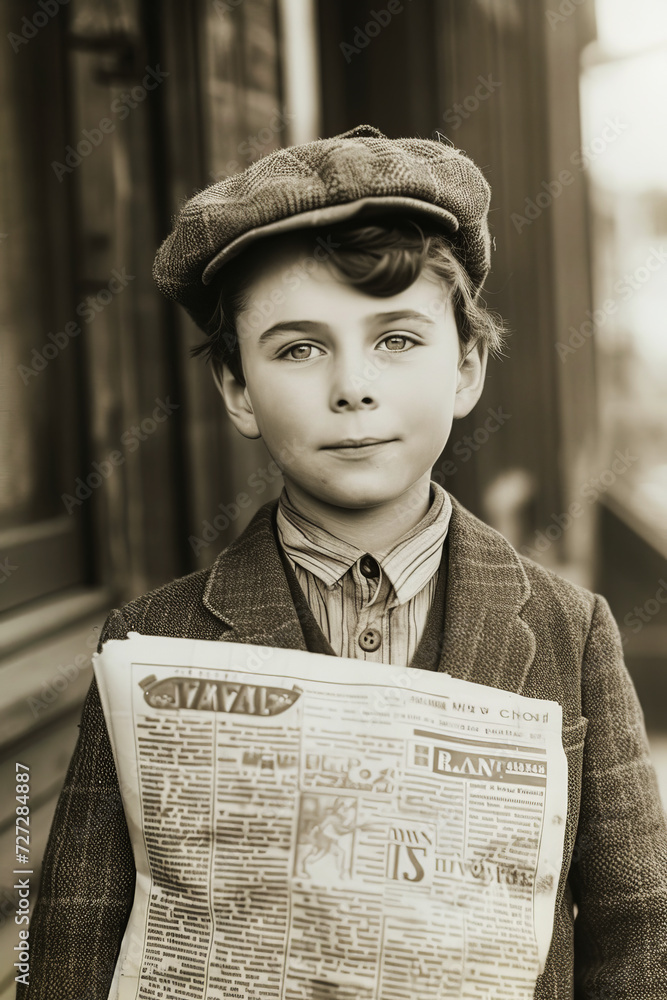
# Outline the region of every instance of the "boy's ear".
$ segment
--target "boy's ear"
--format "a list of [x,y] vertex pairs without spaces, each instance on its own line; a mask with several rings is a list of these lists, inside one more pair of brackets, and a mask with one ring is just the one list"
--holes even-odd
[[478,401],[483,391],[488,355],[487,345],[483,341],[479,341],[472,349],[468,351],[459,365],[457,377],[457,388],[453,414],[454,418],[464,417],[469,413]]
[[237,429],[244,437],[254,439],[261,437],[255,418],[247,387],[241,384],[225,364],[220,365],[214,364],[212,368],[214,382],[223,399],[224,404],[230,418]]

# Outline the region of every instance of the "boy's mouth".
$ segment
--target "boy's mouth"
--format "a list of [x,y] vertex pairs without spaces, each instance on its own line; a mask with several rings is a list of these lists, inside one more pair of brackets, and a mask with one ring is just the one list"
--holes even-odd
[[352,451],[361,450],[384,444],[390,443],[397,439],[379,439],[367,437],[360,439],[345,439],[331,445],[323,446],[321,450]]

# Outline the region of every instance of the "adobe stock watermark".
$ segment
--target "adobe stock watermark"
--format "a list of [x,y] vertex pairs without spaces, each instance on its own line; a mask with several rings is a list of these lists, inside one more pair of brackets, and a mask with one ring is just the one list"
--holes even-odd
[[404,702],[404,696],[398,692],[406,692],[410,690],[414,687],[414,680],[407,670],[392,677],[392,682],[393,688],[385,686],[376,692],[374,696],[372,706],[375,712],[379,714],[385,713],[388,709],[396,707],[397,703],[400,704]]
[[18,53],[20,49],[36,36],[41,28],[45,27],[59,12],[62,7],[68,4],[71,0],[38,0],[35,11],[30,17],[24,16],[21,20],[20,33],[9,32],[7,38],[14,52]]
[[613,288],[619,299],[606,299],[599,309],[586,311],[586,319],[577,327],[572,326],[568,328],[570,335],[566,343],[556,342],[555,348],[562,363],[586,343],[608,319],[618,311],[618,300],[627,301],[650,280],[655,272],[661,269],[667,262],[667,249],[654,247],[643,263],[630,273],[626,273],[614,283]]
[[[200,535],[190,535],[188,541],[195,556],[218,540],[222,532],[238,519],[242,512],[252,505],[252,495],[258,496],[264,493],[268,487],[282,476],[282,468],[273,457],[265,467],[260,467],[245,480],[248,490],[240,491],[231,502],[218,504],[218,512],[202,522]],[[304,452],[305,446],[295,438],[290,443],[286,443],[276,456],[283,468],[289,466],[293,460]]]
[[11,916],[13,923],[13,918],[17,908],[18,900],[18,893],[12,891],[5,885],[0,888],[0,929],[2,929]]
[[[49,363],[68,347],[72,339],[80,335],[82,331],[81,326],[71,319],[64,326],[62,330],[48,333],[46,342],[39,348],[32,348],[32,363],[28,365],[21,364],[17,366],[17,371],[26,386],[31,378],[37,376],[46,369]],[[76,306],[75,313],[87,323],[91,323],[136,276],[127,274],[125,267],[112,270],[107,286],[93,295],[89,295]]]
[[0,585],[6,583],[10,578],[19,568],[18,566],[11,563],[9,557],[5,557],[4,559],[0,559]]
[[[280,284],[291,290],[297,290],[305,279],[316,269],[318,264],[326,260],[341,245],[328,234],[325,238],[317,236],[315,241],[317,245],[312,255],[304,258],[296,265],[283,272]],[[255,330],[264,324],[273,315],[276,306],[285,302],[285,294],[281,287],[275,286],[266,298],[258,302],[244,314],[244,322]]]
[[[605,836],[605,831],[609,830],[613,831],[616,825],[615,821],[596,820],[590,824],[589,830],[592,831],[579,834],[573,846],[571,861],[573,865],[577,864],[593,849],[600,850],[601,841]],[[612,1000],[610,995],[608,1000]]]
[[[455,442],[452,448],[452,453],[461,459],[461,464],[467,463],[511,417],[510,413],[505,413],[502,406],[495,408],[487,408],[488,417],[470,434],[464,435]],[[444,487],[446,477],[451,477],[458,472],[459,466],[450,459],[446,459],[436,468],[432,469],[431,478]]]
[[[68,514],[72,514],[75,507],[80,507],[113,473],[117,468],[125,463],[126,455],[120,450],[113,450],[101,462],[93,461],[90,471],[85,478],[79,477],[75,479],[75,489],[73,494],[63,493],[61,499]],[[121,435],[120,442],[124,449],[131,454],[158,429],[181,404],[172,403],[167,395],[166,401],[155,398],[156,405],[151,416],[146,417],[137,425],[132,426]]]
[[213,0],[213,8],[220,17],[224,17],[228,14],[242,5],[245,0]]
[[637,605],[623,617],[623,623],[629,631],[621,630],[621,639],[624,646],[631,634],[636,635],[667,606],[667,581],[661,577],[658,581],[659,586],[652,597],[648,598],[641,606]]
[[[458,439],[453,446],[453,453],[461,459],[461,465],[469,461],[511,417],[511,414],[505,413],[501,405],[495,409],[488,407],[487,416],[471,434],[467,434]],[[461,467],[450,459],[446,459],[438,465],[432,468],[430,478],[441,486],[445,487],[447,478],[456,474]],[[395,510],[396,516],[418,509],[424,500],[418,494],[410,493]]]
[[462,123],[478,110],[482,103],[489,99],[501,86],[501,81],[495,81],[490,73],[487,77],[477,76],[478,83],[473,93],[468,95],[460,102],[455,103],[443,113],[442,120],[453,129],[458,129]]
[[587,504],[593,504],[612,487],[618,478],[626,473],[630,467],[638,461],[638,457],[631,454],[629,448],[623,453],[617,449],[614,453],[615,457],[608,468],[604,470],[597,476],[592,477],[581,486],[579,493],[584,503],[575,500],[570,503],[567,510],[560,513],[551,514],[551,523],[545,527],[544,531],[539,530],[535,532],[533,546],[524,545],[518,550],[525,556],[535,559],[549,549],[553,543],[559,540],[577,518],[583,515]]
[[352,42],[340,42],[339,47],[346,63],[350,63],[353,56],[358,54],[370,44],[371,40],[379,35],[382,30],[390,24],[394,16],[403,12],[405,7],[401,0],[389,0],[386,6],[378,11],[373,9],[369,11],[369,19],[363,26],[355,25]]
[[[51,167],[60,184],[66,174],[70,174],[101,145],[107,135],[115,131],[117,124],[112,118],[104,116],[92,129],[84,128],[81,133],[82,138],[78,141],[75,147],[70,144],[65,147],[64,163],[56,160],[51,162]],[[121,122],[146,99],[150,92],[156,89],[170,74],[157,64],[155,68],[145,66],[146,72],[140,84],[135,86],[129,91],[125,91],[118,97],[113,100],[110,106],[110,113]]]
[[60,696],[81,674],[91,664],[91,654],[95,651],[98,641],[97,630],[89,632],[85,642],[90,652],[77,654],[71,663],[58,665],[56,672],[49,680],[43,682],[38,696],[31,696],[25,699],[35,718],[45,711],[50,709]]
[[296,118],[294,114],[275,108],[267,124],[255,133],[247,136],[245,140],[238,144],[236,152],[245,162],[235,159],[229,160],[224,167],[209,172],[209,177],[216,182],[224,179],[234,174],[256,160],[274,140],[275,136],[281,132]]
[[549,9],[544,13],[551,30],[555,30],[558,25],[564,22],[582,6],[590,0],[562,0],[556,10]]
[[538,219],[546,209],[550,207],[575,180],[578,173],[584,170],[608,149],[629,126],[617,117],[613,119],[609,118],[605,119],[605,128],[583,148],[575,150],[570,156],[570,161],[576,172],[566,169],[561,170],[556,178],[542,181],[541,190],[532,198],[526,198],[522,214],[518,212],[512,212],[510,218],[518,233]]

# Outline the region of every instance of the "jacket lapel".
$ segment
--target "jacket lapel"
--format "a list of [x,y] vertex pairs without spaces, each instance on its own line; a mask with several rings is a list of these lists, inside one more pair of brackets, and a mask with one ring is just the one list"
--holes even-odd
[[536,650],[535,635],[519,614],[531,593],[530,583],[516,551],[501,534],[474,516],[450,494],[453,509],[449,529],[449,563],[445,604],[445,628],[443,648],[439,669],[461,679],[520,693]]
[[[473,515],[450,494],[453,509],[449,527],[449,557],[445,603],[444,641],[438,669],[465,680],[520,692],[535,654],[535,634],[519,614],[532,589],[517,553],[502,535]],[[221,640],[306,650],[305,640],[281,561],[272,522],[276,500],[263,506],[240,537],[221,553],[213,565],[203,599],[204,605],[226,625]]]
[[272,525],[273,514],[277,501],[272,501],[261,508],[241,535],[219,555],[212,567],[203,598],[204,605],[226,625],[227,629],[219,638],[224,641],[306,650],[305,641],[283,569]]

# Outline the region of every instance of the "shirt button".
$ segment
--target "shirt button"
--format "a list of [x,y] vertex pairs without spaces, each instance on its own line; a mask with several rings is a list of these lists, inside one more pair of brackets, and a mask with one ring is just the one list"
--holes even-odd
[[382,640],[381,633],[376,629],[372,628],[368,628],[359,635],[358,643],[362,650],[369,652],[374,652],[380,647]]
[[360,570],[363,576],[370,579],[373,579],[379,576],[379,567],[377,562],[371,555],[367,554],[360,559]]

